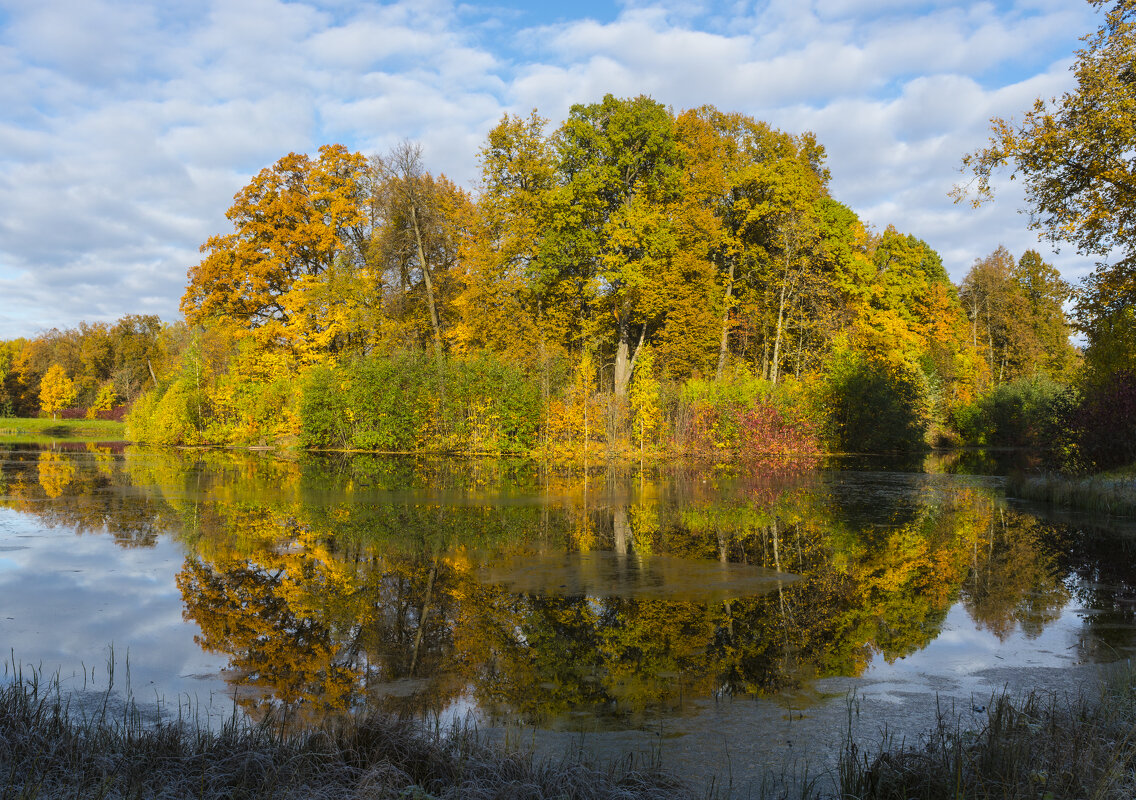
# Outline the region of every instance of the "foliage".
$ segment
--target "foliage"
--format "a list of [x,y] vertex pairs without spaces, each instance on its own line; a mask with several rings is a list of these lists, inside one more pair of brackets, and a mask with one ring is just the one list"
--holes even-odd
[[304,380],[300,405],[301,443],[308,447],[399,451],[526,452],[535,446],[540,410],[540,388],[523,372],[488,353],[465,359],[447,359],[440,363],[417,351],[385,356],[360,357],[336,367],[319,366],[309,371]]
[[76,392],[74,383],[59,364],[54,364],[47,370],[41,382],[39,394],[42,412],[54,418],[60,409],[70,406],[76,399]]
[[683,388],[681,416],[688,420],[686,428],[681,434],[685,452],[701,458],[732,458],[745,462],[781,458],[800,458],[804,464],[811,464],[809,459],[819,453],[816,425],[802,413],[798,405],[785,402],[785,384],[775,386],[770,382],[741,375],[727,382],[692,381]]
[[1136,462],[1136,371],[1128,369],[1115,372],[1107,382],[1086,388],[1079,404],[1073,408],[1070,426],[1074,432],[1077,448],[1077,466],[1095,471],[1102,471],[1123,467]]
[[93,404],[87,408],[86,416],[89,420],[99,418],[100,413],[110,412],[118,403],[119,398],[117,391],[112,383],[107,382],[100,387]]
[[[1133,79],[1132,53],[1136,47],[1136,25],[1130,0],[1118,0],[1107,10],[1105,22],[1096,32],[1083,38],[1087,45],[1078,51],[1072,68],[1077,88],[1048,102],[1039,98],[1017,123],[998,118],[992,120],[992,135],[987,147],[964,157],[963,170],[972,170],[977,182],[976,205],[992,196],[991,178],[999,168],[1012,163],[1012,178],[1022,177],[1031,211],[1031,226],[1052,242],[1071,242],[1080,253],[1113,260],[1113,264],[1101,261],[1076,298],[1077,325],[1090,343],[1086,353],[1090,365],[1105,372],[1136,359],[1136,341],[1132,336],[1131,310],[1136,303],[1136,160],[1136,83]],[[965,187],[956,189],[958,200],[965,194]],[[1104,0],[1092,0],[1097,7],[1105,5]]]
[[201,248],[207,257],[189,272],[189,283],[181,305],[190,325],[221,315],[254,327],[286,322],[290,319],[282,300],[298,279],[318,276],[335,265],[351,249],[362,250],[364,217],[357,201],[359,190],[357,176],[366,168],[364,159],[340,146],[324,146],[317,161],[291,152],[270,168],[263,169],[236,197],[226,215],[234,224],[234,233],[210,238]]
[[[911,449],[992,383],[1038,372],[1065,377],[1075,365],[1062,306],[1070,290],[1034,252],[976,272],[961,293],[951,284],[938,253],[917,237],[888,226],[879,234],[831,195],[825,149],[810,132],[789,135],[753,118],[703,105],[677,114],[651,98],[605,96],[599,103],[576,104],[555,128],[534,111],[528,118],[506,116],[491,130],[480,156],[482,184],[476,198],[426,168],[421,148],[409,141],[371,159],[330,144],[313,156],[291,153],[254,176],[226,212],[233,229],[206,241],[182,301],[188,325],[162,328],[144,359],[151,393],[133,414],[132,431],[149,441],[218,445],[288,445],[409,451],[540,452],[555,459],[643,457],[653,441],[661,448],[736,459],[752,452],[812,451],[817,429],[836,447]],[[66,348],[58,343],[14,349],[8,395],[22,398]],[[75,364],[102,364],[117,346],[91,330],[76,338],[84,351]],[[90,368],[83,400],[93,407],[105,370]],[[873,425],[863,401],[879,401],[887,419]]]
[[1021,447],[1050,447],[1054,442],[1054,432],[1063,422],[1063,402],[1067,388],[1043,375],[1038,375],[1000,384],[971,404],[957,408],[952,415],[952,422],[967,444]]
[[661,422],[660,391],[659,383],[654,374],[654,358],[649,349],[640,352],[632,379],[629,397],[633,413],[633,430],[642,450],[649,436],[653,435]]
[[114,324],[81,322],[77,328],[65,330],[52,329],[31,340],[19,339],[0,343],[0,406],[9,406],[13,414],[32,416],[39,410],[40,383],[51,365],[61,365],[74,382],[76,391],[75,404],[87,407],[95,404],[96,396],[101,387],[111,383],[119,398],[129,403],[152,381],[151,369],[162,370],[166,356],[162,339],[166,329],[155,315],[126,315]]
[[824,434],[834,449],[847,452],[886,452],[922,450],[927,448],[932,402],[930,382],[920,367],[901,360],[893,360],[845,347],[833,351],[823,379],[818,386],[818,404],[827,410]]
[[180,376],[166,385],[147,392],[137,400],[126,418],[126,436],[131,441],[170,445],[197,445],[206,443],[202,432],[205,419],[205,398],[202,391]]
[[1136,163],[1136,81],[1132,80],[1132,54],[1136,33],[1131,2],[1120,0],[1108,11],[1105,24],[1095,33],[1084,38],[1088,46],[1077,51],[1073,71],[1078,87],[1047,103],[1039,99],[1018,123],[994,118],[989,146],[963,158],[963,168],[973,170],[977,183],[977,203],[992,195],[990,180],[995,170],[1012,162],[1012,176],[1022,178],[1028,199],[1035,212],[1031,225],[1052,241],[1074,243],[1080,252],[1105,256],[1119,246],[1129,257],[1136,242],[1136,204],[1132,192]]
[[1004,247],[999,247],[994,253],[976,262],[964,280],[960,296],[969,316],[972,345],[986,359],[988,379],[995,383],[1041,374],[1057,379],[1070,378],[1076,361],[1076,353],[1069,341],[1070,327],[1062,309],[1073,293],[1053,267],[1043,261],[1036,251],[1027,251],[1017,263]]

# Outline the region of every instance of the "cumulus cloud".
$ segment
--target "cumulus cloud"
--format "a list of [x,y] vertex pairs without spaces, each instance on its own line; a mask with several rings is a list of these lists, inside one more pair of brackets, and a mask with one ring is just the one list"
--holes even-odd
[[[147,0],[47,0],[34,4],[0,0],[0,107],[0,338],[142,311],[176,319],[178,298],[202,240],[226,228],[223,212],[249,176],[290,151],[312,152],[322,143],[339,142],[366,152],[383,152],[407,137],[421,142],[430,168],[469,186],[477,179],[476,154],[486,132],[505,112],[525,114],[534,107],[556,124],[575,102],[595,102],[608,92],[623,96],[647,94],[678,109],[709,103],[755,116],[788,131],[813,130],[828,149],[834,195],[879,227],[889,224],[923,237],[942,252],[954,277],[1001,242],[1017,252],[1035,244],[1012,192],[977,213],[950,203],[945,194],[956,180],[960,155],[984,143],[988,117],[1012,114],[1069,86],[1068,64],[1078,35],[1096,26],[1090,9],[1050,0],[964,6],[946,2],[900,3],[890,0],[770,0],[764,3],[625,0],[620,11],[579,6],[575,16],[436,0],[377,4],[204,0],[182,5]],[[1085,266],[1067,255],[1058,264],[1075,278]]]

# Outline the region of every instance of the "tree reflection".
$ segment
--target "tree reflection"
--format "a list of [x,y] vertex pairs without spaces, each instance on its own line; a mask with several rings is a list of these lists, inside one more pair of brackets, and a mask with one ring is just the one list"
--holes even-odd
[[[976,624],[1005,640],[1017,631],[1034,637],[1062,611],[1074,586],[1082,602],[1101,610],[1087,621],[1091,646],[1118,651],[1130,645],[1136,603],[1127,554],[1136,546],[1111,543],[1010,509],[982,484],[932,476],[804,474],[773,470],[736,474],[696,471],[557,473],[524,463],[304,456],[293,460],[220,452],[173,453],[92,449],[77,453],[8,451],[0,475],[4,504],[86,533],[108,531],[124,546],[151,546],[164,531],[180,537],[189,553],[176,581],[204,649],[225,655],[238,701],[254,718],[274,709],[302,725],[343,709],[374,708],[411,713],[439,710],[464,698],[490,713],[559,726],[605,714],[631,725],[654,713],[676,713],[691,699],[805,688],[814,677],[860,674],[875,657],[893,660],[918,651],[938,635],[949,608],[960,599]],[[747,591],[712,592],[705,577],[685,579],[657,566],[674,561],[766,569],[797,576]],[[605,588],[599,572],[580,585],[565,577],[515,590],[495,576],[508,564],[565,563],[565,569],[590,569],[602,555],[622,577]],[[635,594],[637,581],[652,592]]]

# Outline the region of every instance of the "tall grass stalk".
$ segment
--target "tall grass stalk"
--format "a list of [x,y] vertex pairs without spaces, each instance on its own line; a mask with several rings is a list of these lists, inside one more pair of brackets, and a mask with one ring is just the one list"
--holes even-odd
[[43,681],[38,672],[13,666],[10,682],[0,688],[0,798],[51,800],[58,798],[364,798],[517,798],[662,799],[694,796],[684,784],[654,766],[641,767],[628,760],[602,767],[576,758],[541,762],[529,754],[508,754],[483,743],[469,727],[425,732],[410,721],[375,716],[339,722],[306,733],[289,733],[273,719],[255,725],[234,714],[217,731],[182,719],[148,724],[131,701],[122,714],[109,712],[108,689],[94,714],[77,713],[57,677]]
[[1104,475],[1076,478],[1053,474],[1031,475],[1014,474],[1007,479],[1007,494],[1013,497],[1037,501],[1080,510],[1124,516],[1136,516],[1136,477],[1116,477]]
[[1129,669],[1117,674],[1097,698],[1069,698],[1038,691],[1016,698],[1005,694],[995,697],[979,716],[985,720],[974,728],[961,724],[967,717],[940,712],[937,725],[920,747],[900,746],[887,742],[871,756],[849,740],[839,764],[839,797],[863,800],[958,800],[996,798],[1002,800],[1094,798],[1098,800],[1129,800],[1136,795],[1136,673]]

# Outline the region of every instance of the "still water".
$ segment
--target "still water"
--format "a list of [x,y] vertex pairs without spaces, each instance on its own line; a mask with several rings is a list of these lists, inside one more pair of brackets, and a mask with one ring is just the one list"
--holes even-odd
[[741,473],[712,469],[549,471],[527,462],[145,450],[117,445],[0,445],[0,644],[9,661],[3,674],[34,667],[79,693],[113,685],[158,715],[188,714],[214,724],[236,712],[257,719],[281,711],[296,726],[317,724],[329,714],[383,710],[440,722],[470,720],[488,734],[553,754],[569,746],[609,755],[655,753],[693,779],[743,787],[798,757],[829,759],[850,723],[869,738],[884,729],[915,738],[944,703],[974,717],[995,690],[1064,687],[1097,664],[1126,660],[1136,646],[1136,535],[1108,519],[1054,517],[1004,500],[999,478],[961,475],[951,457],[919,463]]

